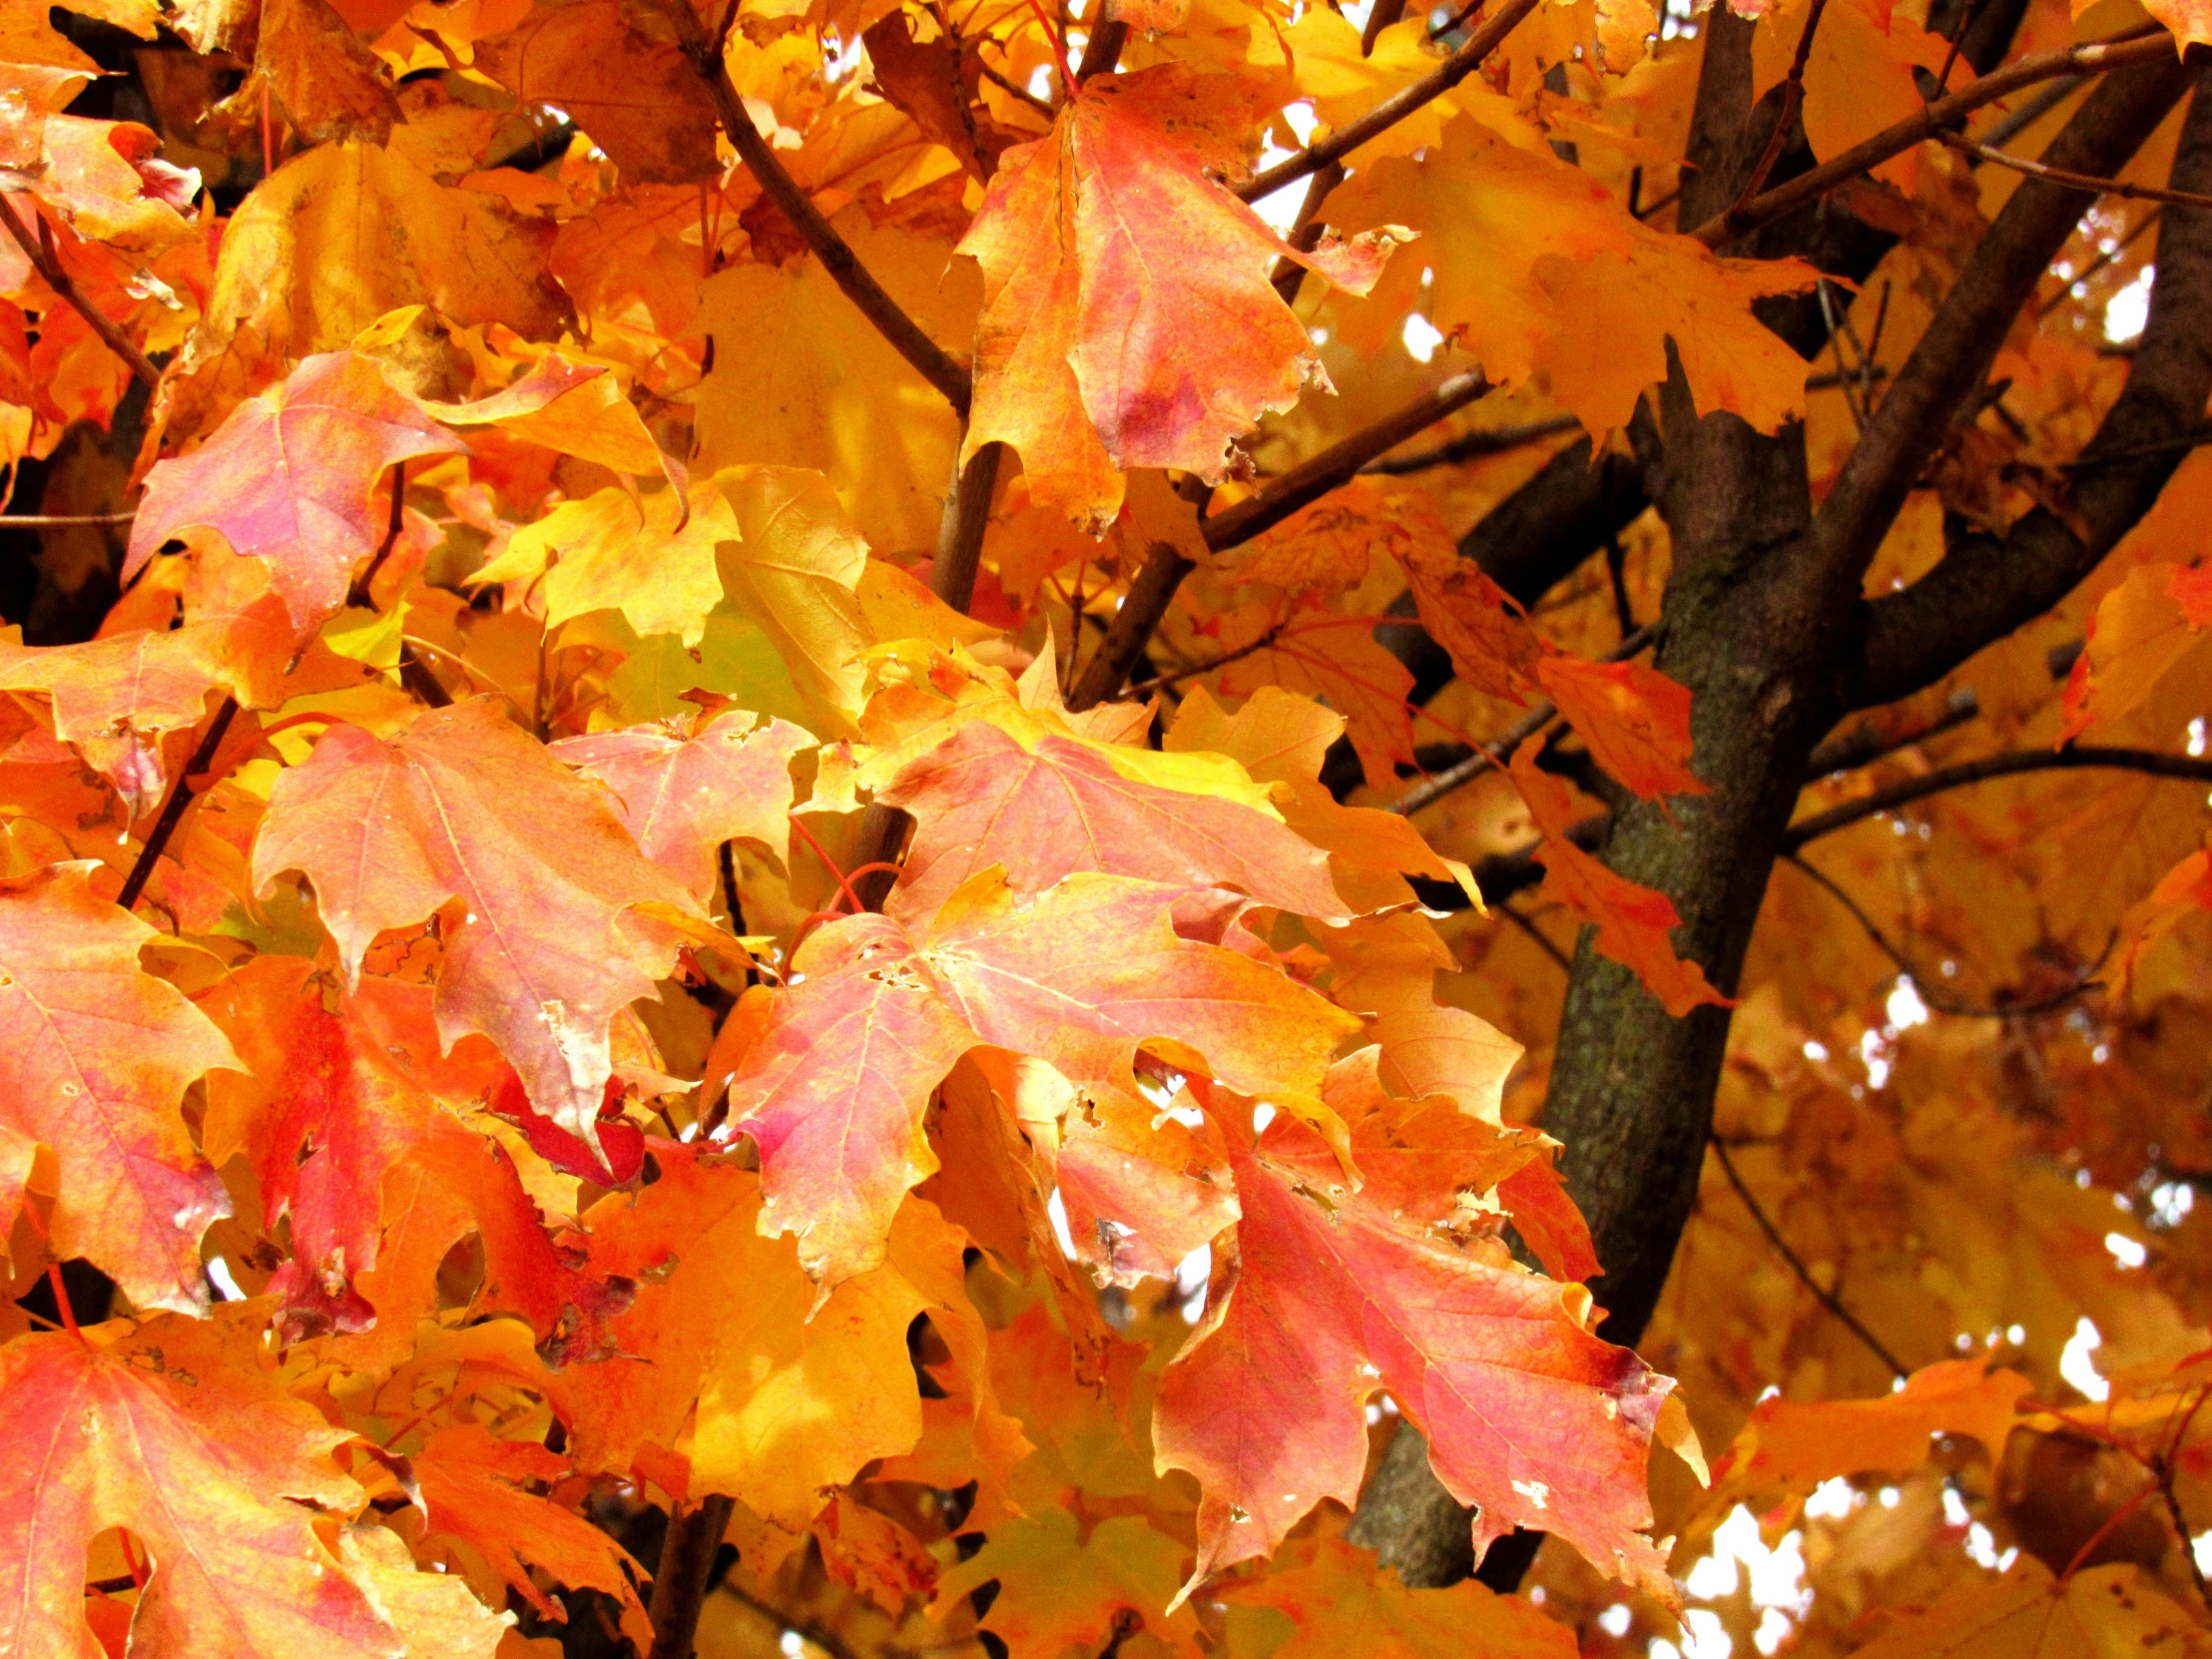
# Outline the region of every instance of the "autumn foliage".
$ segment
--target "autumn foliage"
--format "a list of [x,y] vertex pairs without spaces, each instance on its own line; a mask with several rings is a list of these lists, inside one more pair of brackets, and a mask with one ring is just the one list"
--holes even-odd
[[2194,0],[1770,0],[1660,13],[1644,0],[1478,0],[1463,10],[1322,0],[0,0],[0,1655],[1125,1659],[2212,1652],[2195,1528],[2212,1528],[2211,922],[2206,410],[2212,398],[2212,15]]

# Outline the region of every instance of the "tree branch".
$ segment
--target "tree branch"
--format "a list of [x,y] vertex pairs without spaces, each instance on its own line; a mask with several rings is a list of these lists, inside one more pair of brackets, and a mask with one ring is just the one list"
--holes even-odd
[[1295,181],[1344,158],[1463,81],[1536,6],[1540,0],[1508,0],[1494,16],[1481,23],[1463,44],[1430,73],[1382,101],[1365,115],[1239,187],[1234,194],[1252,203]]
[[[1815,517],[1812,533],[1820,569],[1839,582],[1848,577],[1853,587],[1962,403],[1983,381],[2012,321],[2091,203],[2094,194],[2042,179],[2029,179],[2020,186],[1981,241],[1883,399]],[[2048,149],[2052,166],[2065,173],[2108,174],[2127,162],[2196,77],[2169,52],[2156,61],[2110,75],[2096,88]]]
[[692,1659],[697,1626],[713,1574],[713,1568],[735,1505],[730,1497],[711,1493],[694,1508],[677,1507],[672,1513],[653,1581],[649,1613],[655,1636],[646,1659]]
[[1894,157],[1910,151],[1941,130],[1958,127],[1970,114],[2026,86],[2063,76],[2098,73],[2174,59],[2173,40],[2161,26],[2149,25],[2094,42],[2026,58],[1984,76],[1972,86],[1933,102],[1905,120],[1786,183],[1700,223],[1687,234],[1710,247],[1718,247],[1809,204]]
[[1956,765],[1887,787],[1791,826],[1781,843],[1785,856],[1813,840],[1930,796],[1990,779],[2046,771],[2121,770],[2170,779],[2212,784],[2212,760],[2129,748],[2075,747],[2060,750],[2011,752]]
[[[1959,536],[1933,570],[1912,586],[1867,605],[1859,662],[1848,665],[1850,701],[1859,708],[1893,701],[1936,680],[1970,655],[2056,605],[2151,507],[2185,452],[2179,441],[2197,434],[2212,386],[2212,210],[2172,206],[2161,212],[2149,316],[2122,392],[2070,469],[2072,521],[2043,508],[2027,513],[2004,534]],[[2212,102],[2200,88],[2183,126],[2170,182],[2192,193],[2212,193]],[[2056,188],[2030,181],[2017,195]]]
[[1788,1245],[1740,1176],[1723,1141],[1716,1135],[1708,1141],[1727,1179],[1765,1237],[1808,1291],[1898,1378],[1910,1376],[1909,1370],[1843,1303],[1835,1293],[1821,1286],[1795,1251]]
[[963,467],[955,456],[953,481],[946,497],[930,579],[931,591],[953,609],[966,614],[971,602],[989,510],[1004,452],[1004,444],[994,441],[981,445]]
[[[1492,389],[1478,369],[1455,375],[1391,414],[1355,433],[1269,482],[1261,491],[1225,511],[1201,521],[1207,547],[1220,552],[1249,540],[1352,478],[1364,464]],[[1155,543],[1067,703],[1072,710],[1086,710],[1114,696],[1146,649],[1184,579],[1196,567],[1169,543]]]
[[1493,389],[1479,369],[1453,375],[1392,413],[1333,445],[1271,481],[1256,494],[1202,521],[1206,543],[1213,551],[1225,551],[1255,537],[1346,482],[1372,460]]
[[1563,415],[1505,427],[1471,431],[1438,446],[1401,457],[1386,457],[1368,463],[1361,470],[1368,474],[1400,476],[1500,453],[1582,428],[1580,418],[1573,415]]
[[2203,208],[2212,207],[2212,196],[2136,185],[2113,179],[2068,172],[1966,138],[1956,133],[1947,132],[1936,135],[1937,141],[1956,151],[2028,176],[2071,188],[2124,199]]
[[240,707],[235,697],[227,695],[170,791],[161,812],[119,893],[117,901],[126,911],[133,909],[151,877],[160,856],[179,826],[186,810],[196,798],[190,779],[209,770]]
[[[2076,998],[2097,984],[2094,974],[2101,968],[2104,956],[2078,979],[2054,992],[2014,1005],[1980,1005],[1950,997],[1896,944],[1857,900],[1840,883],[1796,853],[1784,853],[1783,860],[1815,882],[1840,904],[1932,1009],[1955,1017],[1997,1019],[2019,1018],[2046,1012]],[[2112,941],[2108,941],[2104,955],[2108,957]]]
[[1763,152],[1742,187],[1729,212],[1731,217],[1746,209],[1760,191],[1783,152],[1800,114],[1804,93],[1804,75],[1827,0],[1812,0],[1783,88],[1782,107]]
[[[1497,739],[1476,748],[1467,758],[1413,787],[1384,810],[1399,816],[1411,816],[1493,767],[1502,767],[1519,744],[1546,726],[1558,714],[1554,705],[1545,702],[1533,708]],[[1626,638],[1602,660],[1615,663],[1634,655],[1653,643],[1653,629],[1645,626]]]
[[745,164],[843,292],[911,366],[965,418],[972,393],[971,376],[916,324],[872,276],[784,167],[752,119],[723,62],[719,43],[709,37],[687,0],[658,0],[659,9],[675,29],[681,48],[711,92],[722,125]]
[[4,193],[0,195],[0,224],[18,245],[40,276],[62,301],[74,308],[115,355],[125,363],[136,380],[151,393],[159,383],[161,371],[129,337],[79,290],[48,242],[33,235]]

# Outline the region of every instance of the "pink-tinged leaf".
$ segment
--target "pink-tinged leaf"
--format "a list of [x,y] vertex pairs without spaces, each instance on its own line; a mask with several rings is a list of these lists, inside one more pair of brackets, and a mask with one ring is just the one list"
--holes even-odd
[[725,1023],[709,1059],[705,1094],[729,1076],[729,1132],[751,1134],[759,1148],[766,1231],[797,1233],[802,1264],[827,1295],[838,1285],[882,1265],[890,1224],[905,1193],[939,1167],[921,1126],[929,1096],[957,1060],[978,1040],[944,1001],[902,929],[886,918],[864,914],[825,926],[807,940],[790,964],[799,981],[782,992],[752,991]]
[[1161,1380],[1156,1436],[1162,1463],[1187,1469],[1201,1481],[1199,1575],[1274,1552],[1292,1526],[1324,1498],[1355,1502],[1367,1463],[1366,1400],[1384,1388],[1428,1438],[1431,1464],[1455,1498],[1476,1506],[1476,1554],[1518,1524],[1559,1533],[1605,1571],[1669,1595],[1664,1553],[1643,1533],[1651,1518],[1643,1484],[1650,1443],[1670,1382],[1588,1332],[1588,1293],[1518,1271],[1496,1241],[1470,1232],[1455,1208],[1455,1188],[1525,1154],[1476,1121],[1425,1103],[1403,1103],[1354,1122],[1353,1152],[1370,1179],[1352,1192],[1335,1156],[1309,1126],[1279,1115],[1256,1141],[1225,1122],[1242,1210],[1233,1256],[1218,1260],[1213,1298],[1202,1326]]
[[184,1090],[203,1073],[240,1064],[223,1033],[175,987],[143,970],[138,951],[156,930],[92,891],[92,862],[56,864],[19,881],[0,882],[0,1220],[14,1226],[39,1147],[52,1151],[58,1180],[47,1232],[57,1259],[86,1258],[112,1276],[136,1306],[197,1313],[209,1305],[199,1241],[210,1224],[231,1211],[221,1179],[196,1150],[182,1112]]
[[734,710],[703,720],[678,720],[565,740],[551,746],[554,756],[613,791],[622,817],[642,850],[703,901],[715,890],[718,846],[731,838],[754,841],[789,863],[789,817],[795,793],[789,766],[796,755],[816,742],[806,731],[789,723]]
[[168,539],[201,525],[220,531],[236,553],[266,560],[298,638],[303,640],[343,606],[356,563],[373,553],[384,530],[370,510],[373,490],[392,463],[430,454],[465,452],[466,445],[426,417],[412,400],[388,384],[377,361],[347,350],[306,357],[285,381],[239,406],[200,449],[154,466],[134,525],[122,576],[127,583]]
[[112,1346],[91,1347],[59,1334],[23,1337],[0,1352],[0,1409],[8,1425],[8,1455],[0,1458],[0,1525],[11,1545],[0,1553],[0,1653],[39,1659],[104,1659],[105,1650],[87,1621],[87,1552],[103,1531],[128,1528],[150,1567],[129,1626],[130,1650],[154,1655],[220,1651],[229,1659],[292,1659],[312,1653],[354,1659],[435,1653],[443,1659],[489,1659],[512,1621],[481,1606],[458,1579],[416,1573],[397,1537],[375,1526],[340,1531],[368,1497],[336,1464],[332,1451],[353,1437],[283,1390],[280,1375],[263,1364],[260,1319],[239,1310],[203,1322],[162,1315],[136,1328],[107,1327]]
[[1177,62],[1122,75],[1094,77],[1064,106],[1047,138],[1008,150],[958,251],[979,261],[986,282],[968,446],[1005,440],[1022,455],[1032,499],[1102,531],[1123,499],[1118,468],[1175,467],[1220,480],[1230,445],[1267,411],[1289,408],[1309,380],[1328,384],[1306,329],[1268,282],[1274,261],[1287,256],[1361,291],[1374,282],[1392,240],[1384,235],[1307,255],[1295,251],[1208,175],[1237,165],[1253,113],[1250,92],[1233,76],[1200,76]]
[[592,1136],[612,1068],[609,1027],[616,1015],[671,969],[680,941],[672,922],[702,922],[695,899],[641,852],[598,789],[575,777],[484,699],[428,714],[387,742],[353,727],[332,727],[306,762],[278,777],[254,847],[254,881],[264,893],[288,868],[306,875],[350,979],[357,981],[363,954],[378,931],[421,924],[452,903],[435,1003],[440,1037],[448,1044],[470,1031],[488,1035],[520,1073],[533,1105],[575,1136]]
[[1046,736],[1032,752],[995,727],[976,721],[904,768],[877,799],[912,812],[918,826],[889,908],[904,917],[926,916],[976,873],[998,864],[1016,891],[1039,891],[1068,874],[1094,870],[1172,885],[1236,887],[1267,905],[1321,918],[1344,919],[1348,913],[1330,878],[1327,854],[1272,818],[1242,804],[1168,790],[1124,778],[1097,752],[1069,740]]

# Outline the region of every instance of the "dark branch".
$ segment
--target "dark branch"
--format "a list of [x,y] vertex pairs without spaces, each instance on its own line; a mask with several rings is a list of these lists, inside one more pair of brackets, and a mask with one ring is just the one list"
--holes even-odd
[[1912,984],[1925,1003],[1939,1012],[1959,1018],[2010,1019],[2044,1013],[2063,1005],[2098,985],[2094,976],[2102,965],[2103,957],[2085,974],[2060,989],[2024,1002],[1982,1005],[1949,996],[1897,945],[1847,889],[1796,853],[1786,853],[1783,860],[1819,885],[1848,912],[1870,939]]
[[696,1508],[679,1508],[672,1513],[654,1578],[649,1609],[654,1638],[646,1659],[692,1659],[698,1622],[734,1503],[728,1496],[710,1494]]
[[687,0],[660,0],[660,10],[675,29],[681,48],[711,92],[722,125],[746,165],[843,292],[887,340],[964,418],[973,388],[968,370],[955,361],[912,320],[861,263],[785,168],[755,124],[722,60],[719,43],[709,36]]
[[[1957,537],[1936,567],[1912,587],[1867,606],[1863,654],[1851,700],[1860,707],[1895,700],[1938,679],[1970,655],[2056,605],[2154,503],[2200,425],[2212,383],[2212,211],[2171,206],[2161,214],[2149,315],[2124,388],[2071,471],[2073,522],[2042,508],[2021,517],[2004,535],[1978,534]],[[2184,125],[2170,179],[2191,192],[2212,192],[2212,103],[2199,93]],[[2050,187],[2029,183],[2019,192]]]
[[1380,103],[1367,114],[1246,183],[1236,191],[1243,200],[1251,203],[1350,154],[1462,82],[1536,6],[1540,0],[1509,0],[1496,14],[1479,25],[1463,44],[1427,75]]
[[2115,179],[2097,177],[2064,171],[1952,133],[1936,135],[1941,143],[1959,152],[2030,177],[2077,189],[2091,191],[2100,196],[2203,208],[2212,207],[2212,196],[2131,184]]
[[2161,26],[2150,36],[2141,28],[2063,50],[2031,56],[1981,78],[1972,86],[1931,103],[1912,116],[1813,169],[1741,205],[1715,215],[1687,234],[1715,248],[1799,209],[1945,130],[1957,128],[1970,114],[2028,85],[2062,76],[2098,73],[2174,59],[2173,39]]
[[[1854,586],[1920,474],[1968,396],[1981,386],[2010,325],[2094,199],[2094,194],[2041,179],[2022,183],[1981,241],[1874,414],[1817,514],[1812,532],[1824,573]],[[2184,92],[2196,72],[2184,69],[2169,50],[2161,59],[2106,77],[2049,147],[2051,165],[2067,173],[2109,174],[2133,155]]]
[[79,290],[49,244],[32,234],[5,195],[0,193],[0,224],[18,245],[40,276],[62,301],[73,307],[116,356],[125,363],[136,380],[151,393],[159,383],[161,371],[127,335]]
[[2061,750],[2012,752],[1963,763],[1895,784],[1791,826],[1781,842],[1784,854],[1792,853],[1812,840],[1934,795],[1990,779],[2044,771],[2117,770],[2202,783],[2212,782],[2212,760],[2128,748],[2074,747]]
[[190,779],[210,771],[224,738],[240,709],[236,698],[227,695],[173,786],[161,812],[119,893],[117,901],[126,910],[132,909],[142,894],[164,849],[174,834],[187,809],[197,796]]

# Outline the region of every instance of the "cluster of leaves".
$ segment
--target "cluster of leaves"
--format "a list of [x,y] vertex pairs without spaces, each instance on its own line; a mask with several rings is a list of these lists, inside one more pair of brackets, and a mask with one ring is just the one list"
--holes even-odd
[[[2212,1288],[2174,1194],[2212,1166],[2203,1114],[2202,804],[2146,776],[2052,818],[2045,777],[1895,817],[1949,740],[1910,708],[1812,793],[1853,868],[1777,889],[1735,999],[1675,945],[1676,905],[1589,850],[1603,812],[1699,799],[1688,690],[1636,656],[1667,573],[1666,529],[1638,518],[1596,575],[1534,607],[1462,553],[1456,534],[1578,440],[1631,450],[1659,381],[1766,434],[1798,424],[1827,479],[2012,176],[1900,140],[1855,198],[1901,240],[1856,297],[1799,260],[1722,258],[1712,227],[1657,228],[1696,84],[1695,30],[1637,0],[1504,0],[1484,18],[1241,0],[1112,0],[1098,16],[868,0],[93,0],[64,14],[10,0],[0,80],[0,447],[47,475],[50,592],[98,591],[104,517],[130,526],[94,638],[0,647],[0,1201],[9,1234],[0,1652],[461,1655],[574,1651],[1086,1654],[1537,1653],[1750,1625],[1777,1602],[1687,1612],[1676,1577],[1746,1512],[1842,1539],[1784,1625],[1845,1651],[2036,1640],[2060,1608],[2089,1642],[2199,1640],[2181,1516],[2212,1513],[2201,1332]],[[1601,1264],[1539,1128],[1564,925],[1680,1018],[1740,1005],[1709,1190],[1647,1356],[1605,1340],[1587,1288]],[[2061,686],[2034,638],[1960,673],[1997,731],[2161,746],[2198,718],[2212,600],[2180,491],[2048,630],[2085,641]],[[1867,578],[1872,593],[1921,573],[1945,515],[1997,527],[2056,501],[2061,458],[2114,391],[2083,318],[2133,274],[2129,227],[2090,222],[2086,255],[2004,348],[2012,403],[1939,457]],[[1760,24],[1759,84],[1790,87],[1823,163],[1916,122],[1953,55],[1917,20],[1864,0],[1804,0]],[[1392,1434],[1415,1431],[1482,1551],[1520,1526],[1553,1535],[1536,1598],[1402,1585],[1343,1532]],[[1924,954],[2022,972],[2015,1018],[1921,1028],[1897,1004],[1899,935]],[[1754,308],[1817,288],[1869,343],[1822,383]],[[1980,1445],[2014,1564],[1986,1576],[1942,1503]],[[2093,1312],[2114,1382],[2099,1414],[2054,1403],[2073,1322]],[[2037,6],[2017,51],[2062,57],[2072,20]],[[1908,1481],[1915,1503],[1837,1504],[1839,1479]],[[2117,926],[2098,1015],[2079,1009],[2100,923]],[[2131,42],[2170,56],[2204,30],[2185,12]],[[1861,1320],[1932,1368],[1881,1399],[1893,1362]],[[2159,1239],[2112,1208],[2163,1192]],[[1708,1496],[1697,1439],[1736,1445]],[[1449,683],[1416,687],[1412,623]],[[159,133],[98,99],[125,83]],[[1997,866],[2030,896],[1976,903]]]

